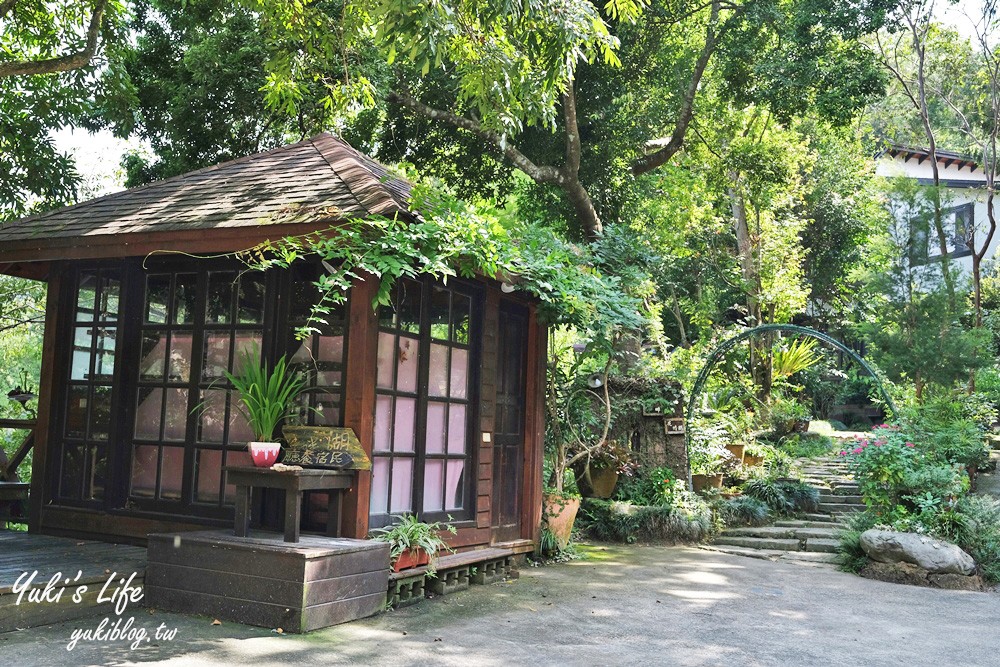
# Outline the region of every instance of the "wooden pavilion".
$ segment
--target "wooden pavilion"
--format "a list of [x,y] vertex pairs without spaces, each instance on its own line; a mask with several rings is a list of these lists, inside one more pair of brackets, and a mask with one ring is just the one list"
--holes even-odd
[[[251,463],[245,447],[251,435],[222,374],[237,367],[240,350],[257,345],[271,362],[284,355],[310,379],[302,398],[303,414],[313,423],[353,428],[374,467],[359,473],[344,498],[340,536],[360,539],[398,513],[412,512],[429,521],[450,519],[459,531],[448,539],[458,551],[500,546],[518,553],[532,549],[538,538],[541,509],[545,332],[530,298],[504,292],[494,280],[400,281],[391,308],[372,309],[375,281],[356,281],[345,305],[306,341],[294,336],[317,297],[313,282],[324,267],[305,261],[286,271],[252,272],[225,255],[270,239],[324,230],[350,216],[382,215],[413,219],[406,202],[410,186],[333,135],[323,134],[304,141],[0,226],[0,272],[47,282],[48,294],[29,506],[30,532],[143,544],[149,534],[232,527],[234,491],[223,468]],[[314,530],[325,523],[323,499],[305,496],[301,529]],[[264,495],[254,513],[254,524],[267,526],[270,517],[281,515],[281,498]],[[306,206],[329,213],[324,219],[303,224],[287,213]]]

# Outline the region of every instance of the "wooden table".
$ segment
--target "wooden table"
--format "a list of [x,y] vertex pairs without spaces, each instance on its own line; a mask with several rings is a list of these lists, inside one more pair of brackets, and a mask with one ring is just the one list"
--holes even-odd
[[228,482],[236,486],[235,536],[246,537],[249,533],[251,492],[254,487],[281,489],[285,490],[284,542],[299,542],[302,500],[304,491],[331,491],[328,509],[327,536],[338,536],[341,519],[341,492],[352,487],[355,470],[306,469],[279,471],[260,467],[224,466]]

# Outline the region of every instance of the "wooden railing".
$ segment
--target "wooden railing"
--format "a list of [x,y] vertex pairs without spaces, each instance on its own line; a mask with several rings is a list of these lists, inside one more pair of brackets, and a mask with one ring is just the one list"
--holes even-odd
[[17,469],[24,460],[34,445],[34,431],[37,421],[33,419],[12,419],[0,418],[0,429],[21,430],[28,430],[28,434],[12,456],[8,458],[4,449],[0,446],[0,482],[21,482],[20,478],[17,473]]

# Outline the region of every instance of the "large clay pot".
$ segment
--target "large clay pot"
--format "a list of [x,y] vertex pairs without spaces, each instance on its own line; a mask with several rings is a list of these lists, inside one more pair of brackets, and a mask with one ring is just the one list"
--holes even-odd
[[744,454],[744,464],[750,467],[755,467],[760,465],[764,463],[765,457],[763,456],[756,456],[749,454]]
[[581,504],[581,498],[575,497],[569,497],[554,493],[544,495],[543,504],[543,519],[546,526],[553,535],[560,550],[565,549],[569,544],[575,519]]
[[698,474],[692,474],[692,489],[696,492],[702,492],[709,488],[721,489],[723,480],[723,475],[721,474],[710,475]]
[[574,470],[577,474],[577,484],[583,497],[606,499],[611,498],[616,487],[620,475],[615,468],[589,466],[589,471],[585,466]]
[[745,444],[728,444],[724,447],[730,452],[737,463],[743,463],[745,458]]

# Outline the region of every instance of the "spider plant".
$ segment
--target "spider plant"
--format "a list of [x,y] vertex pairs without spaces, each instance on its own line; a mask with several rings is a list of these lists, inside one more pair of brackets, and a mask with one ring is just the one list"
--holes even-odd
[[306,381],[304,377],[288,368],[285,357],[281,357],[269,371],[265,362],[258,361],[261,357],[259,347],[252,350],[245,348],[242,352],[242,369],[239,375],[225,371],[225,376],[239,394],[241,403],[239,409],[247,419],[256,437],[262,442],[274,442],[274,433],[278,425],[293,410],[293,401],[303,389]]

